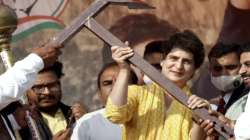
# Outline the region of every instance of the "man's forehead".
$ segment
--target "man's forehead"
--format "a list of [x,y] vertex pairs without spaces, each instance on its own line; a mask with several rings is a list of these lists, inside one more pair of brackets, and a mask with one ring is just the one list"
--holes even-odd
[[228,65],[235,64],[239,63],[239,57],[238,59],[237,55],[225,55],[219,58],[212,57],[210,60],[210,64],[215,65]]
[[240,58],[241,63],[243,61],[250,61],[250,52],[245,52],[241,53]]
[[54,79],[48,80],[39,79],[37,80],[36,81],[34,85],[35,86],[43,85],[47,85],[59,82],[59,80],[58,79]]
[[55,73],[51,72],[46,72],[42,73],[39,73],[35,83],[35,85],[44,85],[54,83],[59,81],[59,80]]

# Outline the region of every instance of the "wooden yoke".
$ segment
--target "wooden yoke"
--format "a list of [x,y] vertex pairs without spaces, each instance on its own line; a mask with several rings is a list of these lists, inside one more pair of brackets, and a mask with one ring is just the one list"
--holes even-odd
[[151,9],[155,7],[152,7],[143,2],[141,2],[138,0],[133,0],[135,1],[129,0],[97,0],[93,3],[83,12],[68,26],[53,38],[49,43],[54,43],[62,45],[66,43],[69,40],[77,33],[83,28],[85,27],[85,22],[86,24],[89,20],[89,19],[94,17],[99,13],[106,7],[110,4],[123,5],[128,6],[129,9]]
[[[150,9],[154,8],[145,3],[138,0],[97,0],[92,4],[78,17],[67,27],[56,36],[53,39],[50,43],[64,44],[74,36],[78,32],[84,27],[86,27],[92,32],[105,42],[112,46],[119,46],[123,47],[128,45],[126,45],[97,22],[94,18],[100,11],[110,4],[124,5],[134,9]],[[187,103],[188,97],[182,90],[169,80],[157,70],[136,53],[132,56],[128,61],[133,64],[140,69],[154,81],[171,94],[174,98],[187,107]],[[199,117],[204,120],[208,119],[214,122],[216,126],[214,126],[216,131],[227,139],[234,137],[234,134],[232,129],[224,124],[215,117],[210,115],[207,109],[202,108],[198,109],[192,110],[194,114],[195,114]]]

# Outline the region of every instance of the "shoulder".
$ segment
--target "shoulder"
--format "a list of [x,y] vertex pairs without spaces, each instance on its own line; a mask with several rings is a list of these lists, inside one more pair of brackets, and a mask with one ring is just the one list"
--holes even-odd
[[248,95],[246,95],[242,97],[232,104],[229,108],[226,113],[226,116],[233,120],[235,120],[244,112],[247,101]]
[[130,90],[128,91],[150,91],[159,90],[163,90],[160,86],[155,83],[151,83],[153,84],[141,85],[130,85],[128,89]]
[[244,106],[245,106],[248,98],[248,94],[246,95],[245,95],[238,99],[234,104],[238,105],[242,105],[241,104]]
[[144,96],[149,95],[149,93],[153,94],[157,93],[164,92],[164,89],[163,89],[158,85],[154,83],[146,85],[130,85],[128,89],[128,96],[131,98],[139,98]]
[[96,118],[98,116],[103,115],[104,111],[104,109],[99,109],[101,110],[98,110],[88,113],[84,115],[78,120],[77,119],[77,123],[83,123],[88,120]]

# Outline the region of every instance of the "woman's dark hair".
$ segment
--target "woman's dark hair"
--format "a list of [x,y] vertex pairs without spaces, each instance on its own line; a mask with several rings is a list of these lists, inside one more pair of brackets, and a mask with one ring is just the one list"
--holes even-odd
[[194,64],[196,69],[200,67],[204,60],[205,54],[205,50],[203,44],[199,38],[192,32],[188,30],[185,30],[185,31],[177,33],[170,37],[171,38],[167,41],[163,42],[163,46],[164,58],[167,56],[169,52],[175,48],[183,49],[184,50],[189,52],[193,54]]

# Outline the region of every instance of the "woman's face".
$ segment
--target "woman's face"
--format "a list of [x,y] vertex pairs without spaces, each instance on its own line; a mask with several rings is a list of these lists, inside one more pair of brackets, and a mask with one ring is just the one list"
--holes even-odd
[[185,86],[187,82],[191,79],[195,71],[194,61],[193,54],[189,52],[182,49],[176,48],[174,48],[169,52],[161,64],[162,64],[162,73],[170,80],[176,84],[180,87],[181,87]]

